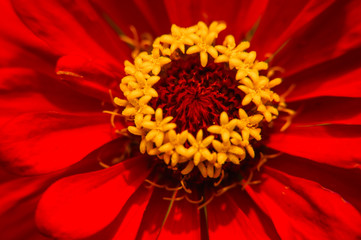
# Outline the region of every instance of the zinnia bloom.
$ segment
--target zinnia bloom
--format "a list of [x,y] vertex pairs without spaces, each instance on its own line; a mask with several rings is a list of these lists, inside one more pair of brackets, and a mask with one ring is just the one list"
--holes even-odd
[[0,235],[4,239],[233,239],[361,239],[360,145],[361,65],[361,5],[359,1],[270,0],[242,1],[128,1],[32,1],[15,0],[1,2],[1,99],[2,103],[0,148],[1,174]]

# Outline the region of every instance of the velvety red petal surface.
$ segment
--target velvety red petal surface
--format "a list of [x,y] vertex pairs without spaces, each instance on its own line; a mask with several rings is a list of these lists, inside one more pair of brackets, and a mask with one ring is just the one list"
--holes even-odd
[[59,180],[48,189],[42,197],[39,203],[36,214],[36,221],[39,228],[44,232],[56,238],[83,238],[91,235],[101,230],[113,221],[129,198],[138,188],[144,181],[150,170],[147,160],[143,155],[139,157],[130,159],[104,170],[76,175]]
[[[175,201],[173,206],[163,228],[162,229],[158,238],[157,239],[162,240],[175,239],[173,240],[196,239],[200,239],[201,235],[200,230],[200,223],[199,212],[196,204],[191,204],[185,200],[179,202]],[[167,206],[163,203],[163,207]]]
[[263,211],[272,219],[281,238],[286,239],[355,239],[361,236],[361,231],[360,227],[361,221],[361,216],[352,205],[346,202],[337,194],[324,188],[317,183],[292,176],[270,168],[265,168],[263,175],[262,183],[259,185],[248,186],[246,190]]
[[180,201],[174,201],[169,213],[168,217],[166,217],[169,206],[172,202],[169,200],[165,200],[162,198],[171,198],[173,193],[170,191],[164,191],[164,189],[155,189],[149,203],[145,211],[136,239],[182,239],[186,238],[193,239],[200,239],[199,213],[197,209],[197,205],[189,204],[186,200]]
[[19,174],[42,174],[64,168],[79,161],[89,153],[112,139],[111,128],[106,115],[94,114],[63,114],[52,112],[47,113],[31,113],[20,115],[2,127],[1,132],[1,142],[0,147],[1,161],[8,169]]
[[100,101],[93,98],[87,97],[70,89],[63,84],[57,81],[29,68],[15,67],[10,68],[0,68],[0,106],[2,113],[0,116],[0,121],[1,125],[23,113],[29,113],[53,111],[61,112],[65,111],[70,112],[101,112],[102,110]]
[[35,227],[34,215],[37,202],[40,197],[41,192],[45,190],[49,183],[53,180],[53,176],[46,175],[48,176],[20,178],[9,181],[0,185],[0,190],[2,193],[0,200],[0,231],[2,239],[49,239],[42,236]]
[[281,0],[273,0],[268,2],[268,4],[265,13],[262,17],[256,32],[251,42],[252,49],[256,50],[259,58],[263,59],[267,58],[267,54],[272,54],[280,47],[296,32],[303,26],[311,21],[335,1],[333,0],[322,1],[314,0],[297,0],[293,1]]
[[[131,26],[134,26],[138,34],[147,33],[145,32],[152,34],[154,38],[156,35],[155,31],[150,25],[146,18],[138,7],[134,1],[129,1],[123,2],[125,1],[111,0],[93,0],[95,6],[99,9],[98,11],[109,16],[111,20],[115,22],[115,23],[120,29],[125,34],[130,37],[134,37],[133,33],[130,29]],[[169,25],[165,32],[169,32],[170,23],[166,23],[165,25]]]
[[347,168],[360,168],[361,158],[361,152],[356,150],[361,144],[361,125],[329,125],[327,126],[308,126],[302,127],[292,126],[283,133],[271,133],[269,141],[265,144],[269,147],[284,153],[309,159],[315,161],[335,166]]
[[[247,202],[247,197],[241,188],[234,189],[234,191],[227,193],[220,197],[216,197],[207,207],[208,222],[209,230],[209,239],[212,240],[229,238],[233,238],[236,236],[241,239],[278,239],[278,235],[274,232],[270,232],[269,236],[263,224],[267,224],[266,226],[273,228],[272,223],[270,223],[266,216],[262,216],[262,221],[257,214],[257,208],[254,209],[250,208],[245,213],[243,209],[253,205]],[[242,207],[242,202],[246,204]]]
[[361,48],[358,48],[333,60],[319,64],[291,76],[284,78],[284,82],[280,87],[284,91],[293,85],[294,86],[292,92],[287,97],[287,102],[301,100],[315,97],[324,96],[356,97],[361,97],[361,82],[358,77],[361,73],[361,64],[358,59],[361,54]]
[[320,63],[339,57],[347,52],[360,47],[361,43],[361,21],[360,17],[361,11],[361,2],[357,0],[349,1],[337,1],[328,9],[319,15],[317,18],[310,22],[308,26],[297,32],[287,44],[275,57],[273,61],[273,66],[281,66],[286,70],[285,75],[289,76],[295,73]]
[[65,1],[65,0],[53,2],[39,0],[30,2],[22,0],[13,0],[13,5],[16,11],[27,26],[39,37],[49,44],[53,51],[58,54],[63,55],[79,54],[85,56],[95,56],[103,58],[110,62],[117,63],[119,58],[126,59],[129,55],[129,48],[122,42],[119,39],[114,31],[104,19],[93,7],[89,2],[77,1]]
[[221,21],[225,21],[227,25],[226,33],[234,35],[237,41],[242,40],[246,34],[253,26],[259,18],[267,5],[267,0],[247,1],[235,1],[237,0],[219,2],[215,0],[199,1],[194,1],[190,0],[182,1],[182,4],[176,1],[172,0],[170,1],[164,1],[171,22],[183,27],[187,27],[195,24],[199,21],[204,21],[209,23],[215,20]]
[[277,169],[291,175],[310,180],[319,183],[324,187],[339,194],[348,202],[350,202],[361,214],[361,191],[358,190],[361,189],[361,169],[345,169],[319,163],[309,160],[285,154],[282,155],[267,162],[267,166]]
[[111,101],[109,90],[118,88],[119,81],[122,77],[121,69],[113,66],[105,62],[101,59],[95,59],[87,57],[75,56],[64,56],[58,60],[57,65],[55,70],[61,81],[68,85],[70,87],[86,95],[105,101]]
[[11,5],[10,1],[1,1],[0,6],[1,12],[0,21],[4,23],[0,25],[0,44],[3,48],[0,52],[0,67],[29,67],[47,75],[53,74],[53,69],[51,69],[52,63],[55,63],[55,59],[49,51],[45,43],[38,38],[23,24],[14,11]]
[[361,98],[332,97],[322,97],[320,98],[316,98],[310,99],[303,101],[299,101],[288,104],[288,107],[297,111],[297,115],[292,119],[292,125],[300,127],[304,127],[312,125],[321,124],[349,124],[354,125],[361,124],[361,111],[354,111],[361,106]]
[[117,224],[115,225],[116,232],[112,239],[135,239],[145,210],[149,202],[151,196],[153,192],[153,189],[148,189],[144,187],[140,187],[127,202],[124,206],[119,215],[117,220],[113,221]]

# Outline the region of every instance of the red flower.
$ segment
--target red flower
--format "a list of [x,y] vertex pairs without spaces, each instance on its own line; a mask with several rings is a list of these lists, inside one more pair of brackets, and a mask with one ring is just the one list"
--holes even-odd
[[[54,238],[75,239],[81,238],[98,239],[215,239],[228,238],[263,239],[357,239],[361,237],[360,146],[361,141],[360,112],[361,82],[358,78],[361,68],[358,58],[361,52],[361,7],[359,1],[294,1],[274,0],[206,2],[186,1],[133,1],[126,3],[115,1],[31,1],[13,0],[12,5],[4,0],[1,4],[2,13],[0,62],[1,66],[0,82],[2,107],[1,121],[0,158],[5,169],[22,176],[16,176],[2,171],[0,175],[0,235],[5,239],[47,239],[40,232]],[[154,166],[155,157],[139,153],[139,140],[132,135],[126,136],[125,126],[130,124],[118,116],[112,127],[109,121],[110,116],[102,111],[112,111],[115,107],[109,93],[124,100],[123,92],[118,89],[124,75],[124,60],[132,61],[132,45],[143,49],[152,44],[143,40],[144,46],[136,46],[132,38],[135,30],[156,37],[169,32],[172,23],[187,28],[202,20],[208,24],[215,20],[226,22],[227,28],[219,38],[232,34],[238,43],[243,39],[250,40],[251,50],[256,51],[259,61],[267,59],[272,71],[281,66],[283,83],[275,88],[278,93],[286,95],[287,107],[298,111],[287,131],[279,131],[281,122],[275,120],[273,128],[262,127],[263,144],[254,146],[258,166],[251,166],[251,157],[247,158],[245,166],[250,182],[245,178],[240,182],[229,176],[215,192],[203,182],[191,182],[203,178],[199,174],[189,182],[195,195],[176,195],[188,188],[170,184],[177,172],[171,169],[172,180],[163,183],[165,167]],[[210,91],[207,100],[207,105],[215,99]],[[192,204],[198,195],[202,201]],[[120,30],[121,40],[114,30]],[[255,169],[262,165],[260,172]],[[139,53],[133,51],[133,57]]]

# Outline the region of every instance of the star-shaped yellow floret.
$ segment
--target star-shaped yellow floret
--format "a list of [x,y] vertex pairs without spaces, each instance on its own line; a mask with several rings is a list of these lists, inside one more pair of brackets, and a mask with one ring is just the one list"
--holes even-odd
[[221,142],[217,140],[212,140],[212,145],[217,152],[217,163],[215,163],[216,168],[217,167],[221,166],[228,160],[235,164],[239,164],[241,160],[245,159],[245,152],[243,148],[239,146],[232,145],[231,142]]
[[260,132],[261,128],[257,128],[258,124],[262,121],[263,117],[262,115],[258,114],[252,116],[248,116],[246,112],[241,108],[239,110],[239,119],[237,122],[237,126],[241,132],[243,140],[247,145],[249,141],[249,137],[251,136],[257,140],[258,141],[262,140],[261,139]]
[[152,150],[153,149],[153,145],[152,142],[148,142],[145,140],[146,130],[142,127],[142,123],[145,121],[150,121],[151,119],[151,115],[147,115],[145,116],[142,114],[136,114],[134,120],[135,126],[129,126],[128,129],[129,132],[135,135],[141,136],[142,139],[140,143],[140,152],[144,154],[146,151],[148,152]]
[[242,60],[241,59],[237,60],[235,59],[232,63],[233,66],[237,69],[236,80],[240,80],[247,76],[248,76],[254,80],[257,80],[259,77],[259,71],[262,70],[267,70],[269,65],[265,62],[259,62],[255,60],[256,58],[256,52],[254,51],[250,51],[252,52],[247,53],[247,57]]
[[235,40],[233,36],[232,35],[228,35],[225,39],[223,43],[223,45],[218,45],[214,47],[222,54],[216,58],[215,61],[217,63],[224,62],[228,62],[229,64],[230,69],[232,69],[242,63],[239,61],[243,61],[248,55],[249,54],[244,51],[245,50],[250,47],[250,43],[246,41],[242,42],[238,45],[236,46]]
[[180,49],[183,54],[185,53],[185,45],[193,45],[194,41],[197,37],[197,35],[195,34],[198,29],[197,25],[191,27],[185,28],[180,27],[173,24],[171,28],[171,34],[167,34],[163,35],[160,37],[160,41],[166,43],[170,45],[170,52],[173,53],[176,49]]
[[154,110],[152,107],[148,106],[148,102],[151,100],[151,96],[147,95],[142,97],[138,99],[133,99],[129,101],[124,100],[117,97],[114,99],[114,103],[120,106],[124,106],[125,103],[125,108],[122,112],[123,115],[128,117],[133,116],[137,114],[143,114],[145,115],[150,114],[154,114]]
[[208,147],[212,142],[214,140],[214,136],[211,135],[203,139],[203,130],[199,130],[195,139],[192,134],[188,134],[188,140],[191,145],[192,146],[188,149],[190,150],[193,156],[194,165],[197,166],[201,161],[205,159],[210,160],[212,159],[212,155],[208,148]]
[[237,119],[233,119],[230,121],[229,122],[229,118],[226,112],[222,112],[220,116],[220,125],[213,125],[209,127],[208,127],[207,131],[214,134],[220,134],[223,141],[225,142],[229,141],[230,136],[233,131],[235,128],[238,120]]
[[266,121],[270,122],[272,119],[272,115],[278,115],[277,109],[273,107],[265,104],[273,101],[277,102],[281,101],[279,95],[270,90],[273,87],[281,83],[281,79],[279,78],[273,79],[271,82],[266,76],[261,76],[256,80],[247,78],[247,77],[241,80],[242,85],[238,86],[239,89],[243,91],[247,95],[243,98],[242,103],[244,105],[248,105],[251,101],[257,106],[257,110],[263,114],[266,120]]
[[198,35],[194,41],[195,45],[189,47],[186,53],[189,54],[200,53],[200,58],[201,64],[204,68],[207,65],[208,61],[208,54],[210,54],[214,59],[218,57],[218,52],[214,46],[213,45],[214,40],[216,39],[220,31],[221,31],[225,29],[225,25],[223,23],[213,22],[209,28],[203,22],[199,22],[198,25],[198,31],[197,33]]
[[144,62],[142,58],[138,56],[137,56],[134,61],[134,64],[133,64],[127,60],[124,63],[125,66],[124,71],[129,75],[133,75],[136,77],[138,76],[136,75],[140,73],[144,74],[148,74],[152,69],[152,67],[151,63],[148,62]]
[[172,129],[176,128],[176,124],[174,123],[170,123],[171,120],[172,122],[173,117],[169,116],[163,119],[163,112],[161,108],[158,108],[155,113],[155,121],[143,121],[142,126],[146,129],[150,130],[145,137],[146,141],[151,141],[155,143],[156,147],[160,147],[163,143],[165,133]]
[[143,60],[148,62],[151,63],[152,67],[152,71],[153,75],[157,75],[160,73],[162,66],[171,62],[171,59],[167,57],[163,56],[160,55],[160,49],[153,49],[151,54],[150,55],[146,52],[142,52],[140,55],[143,59]]
[[179,134],[177,134],[174,130],[170,130],[166,135],[166,139],[168,142],[161,146],[158,149],[160,153],[164,153],[163,157],[166,164],[167,164],[171,163],[172,168],[173,167],[178,163],[180,158],[183,156],[179,154],[183,154],[185,150],[184,145],[187,139],[188,131],[186,130]]

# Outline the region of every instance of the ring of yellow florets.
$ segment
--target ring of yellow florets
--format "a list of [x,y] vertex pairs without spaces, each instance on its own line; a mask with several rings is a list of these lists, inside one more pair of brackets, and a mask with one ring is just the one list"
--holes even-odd
[[[250,46],[249,42],[245,41],[237,45],[233,36],[228,34],[222,45],[214,45],[219,33],[227,27],[224,23],[214,22],[208,27],[205,23],[200,22],[196,25],[185,29],[172,24],[171,34],[162,35],[154,40],[151,53],[143,52],[136,56],[133,64],[128,61],[125,62],[125,71],[127,75],[122,79],[120,87],[126,99],[115,98],[114,101],[118,106],[125,107],[121,114],[134,122],[134,126],[128,126],[129,132],[141,137],[140,150],[143,154],[156,155],[168,165],[174,168],[181,163],[187,163],[185,168],[180,171],[184,175],[190,174],[194,167],[198,168],[203,177],[216,178],[220,176],[223,166],[227,161],[238,165],[248,154],[252,159],[256,155],[250,141],[261,141],[261,130],[259,126],[262,121],[269,123],[278,116],[278,108],[280,100],[280,96],[270,89],[282,82],[280,78],[271,80],[266,76],[261,75],[259,71],[268,69],[268,63],[256,60],[256,55],[254,51],[248,52],[244,51]],[[172,122],[173,116],[163,117],[163,110],[159,108],[155,110],[148,104],[152,98],[158,98],[158,93],[153,87],[160,79],[159,74],[164,66],[171,63],[178,50],[183,54],[192,54],[199,53],[201,64],[204,68],[207,64],[209,55],[213,58],[215,63],[226,63],[230,69],[236,71],[235,79],[239,84],[238,88],[246,94],[241,102],[243,106],[253,103],[257,113],[249,116],[243,108],[238,109],[238,118],[229,119],[227,112],[222,112],[220,116],[220,125],[209,126],[207,130],[210,134],[204,138],[203,130],[199,130],[195,136],[186,130],[177,134],[175,130],[178,126]]]

